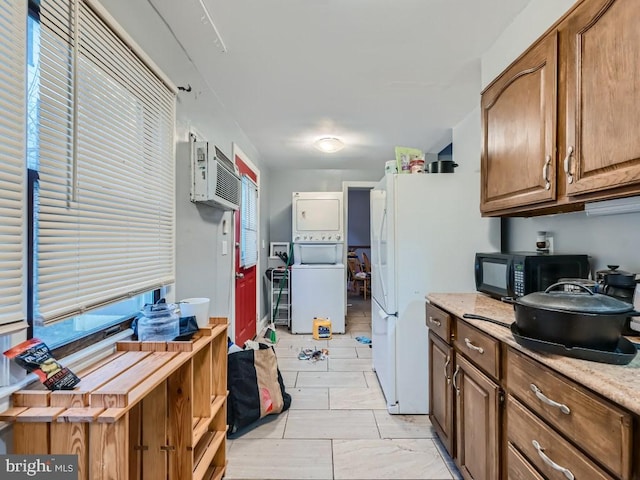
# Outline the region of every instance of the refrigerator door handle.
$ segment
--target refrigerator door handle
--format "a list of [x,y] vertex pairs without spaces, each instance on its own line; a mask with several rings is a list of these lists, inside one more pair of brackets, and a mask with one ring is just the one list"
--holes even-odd
[[[379,233],[377,237],[377,253],[378,251],[377,260],[377,264],[379,275],[381,277],[382,275],[381,261],[380,260],[382,255],[381,254],[382,237],[381,233],[384,231],[385,225],[387,218],[387,209],[386,206],[383,210]],[[379,279],[379,283],[382,291],[382,295],[383,299],[387,299],[387,293],[385,290],[385,282],[383,278],[380,278]]]

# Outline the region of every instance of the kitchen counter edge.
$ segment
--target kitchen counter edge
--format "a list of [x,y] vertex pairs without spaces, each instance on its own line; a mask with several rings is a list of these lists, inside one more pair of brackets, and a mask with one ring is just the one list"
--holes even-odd
[[[630,364],[621,366],[588,361],[534,351],[519,345],[508,328],[485,321],[464,318],[463,320],[504,343],[524,353],[550,368],[637,415],[640,415],[640,352]],[[432,293],[425,296],[428,302],[460,318],[466,313],[484,316],[509,324],[515,321],[513,306],[479,293]]]

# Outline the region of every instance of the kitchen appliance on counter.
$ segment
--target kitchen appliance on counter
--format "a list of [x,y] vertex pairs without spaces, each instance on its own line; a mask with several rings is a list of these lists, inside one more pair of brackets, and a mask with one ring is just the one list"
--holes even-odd
[[427,414],[429,409],[428,379],[428,329],[425,323],[425,295],[434,292],[470,292],[474,290],[472,269],[475,251],[499,247],[500,226],[498,218],[482,218],[477,207],[480,187],[480,176],[475,173],[459,173],[455,175],[419,175],[387,174],[370,193],[371,214],[372,359],[374,368],[385,397],[388,411],[393,414]]
[[293,264],[291,268],[291,333],[312,334],[314,317],[331,320],[333,333],[345,333],[345,303],[346,273],[343,261],[344,233],[343,192],[294,192],[292,196],[292,214]]
[[532,252],[512,252],[510,253],[476,253],[475,260],[475,284],[477,290],[498,299],[505,297],[520,297],[534,292],[543,291],[551,285],[566,277],[587,278],[590,273],[590,268],[588,256],[583,254],[556,254]]
[[[630,304],[635,304],[634,300],[637,290],[638,282],[636,274],[620,270],[618,265],[607,265],[607,270],[600,270],[596,272],[596,280],[595,291],[599,292]],[[623,328],[623,335],[634,335],[638,332],[631,328],[631,323],[632,317],[628,317]]]
[[[629,340],[622,336],[624,324],[629,315],[637,314],[629,303],[593,291],[580,283],[575,282],[560,282],[550,286],[544,292],[536,292],[508,301],[514,305],[515,321],[511,326],[512,333],[516,342],[528,348],[588,360],[606,363],[621,364],[629,363],[636,355],[636,348]],[[566,285],[573,285],[575,289],[566,290]]]

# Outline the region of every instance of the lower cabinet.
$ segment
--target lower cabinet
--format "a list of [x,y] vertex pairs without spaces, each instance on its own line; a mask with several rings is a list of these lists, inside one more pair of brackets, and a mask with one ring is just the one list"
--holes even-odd
[[529,462],[547,478],[570,479],[610,480],[614,478],[605,472],[569,442],[540,420],[525,407],[512,397],[508,395],[507,404],[507,415],[508,421],[507,438],[511,446],[517,448]]
[[486,375],[476,368],[463,355],[455,354],[456,369],[453,378],[453,385],[455,390],[456,440],[456,463],[464,479],[485,480],[494,480],[499,478],[500,459],[499,420],[500,401],[501,395],[499,386]]
[[493,480],[501,478],[501,464],[500,427],[503,392],[498,383],[500,355],[500,344],[494,338],[465,322],[428,303],[426,313],[426,323],[429,328],[429,383],[430,419],[437,434],[448,452],[455,461],[463,477],[468,480]]
[[535,469],[519,452],[510,442],[507,446],[507,456],[506,460],[507,464],[507,478],[510,480],[545,480]]
[[640,443],[640,419],[609,400],[603,398],[581,385],[579,380],[565,377],[520,350],[498,340],[484,331],[444,310],[428,303],[426,323],[450,319],[446,329],[429,328],[430,418],[436,432],[465,480],[527,479],[572,480],[640,480],[640,463],[638,455]]
[[430,420],[444,446],[449,454],[454,458],[453,430],[454,426],[453,411],[453,391],[451,382],[453,369],[453,348],[430,330],[429,335],[429,392]]
[[569,379],[563,377],[513,348],[507,348],[505,378],[508,392],[507,411],[508,426],[507,433],[508,440],[548,478],[555,478],[559,473],[566,477],[597,479],[619,478],[624,479],[637,478],[632,476],[633,442],[633,416],[606,400],[601,398]]

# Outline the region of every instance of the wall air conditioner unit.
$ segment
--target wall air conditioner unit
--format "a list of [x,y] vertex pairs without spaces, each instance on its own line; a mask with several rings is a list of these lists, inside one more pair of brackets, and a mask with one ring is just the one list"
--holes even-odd
[[192,141],[191,146],[191,174],[192,182],[190,200],[195,203],[201,203],[226,210],[238,210],[240,205],[241,187],[241,181],[235,165],[225,156],[219,148],[204,141]]

